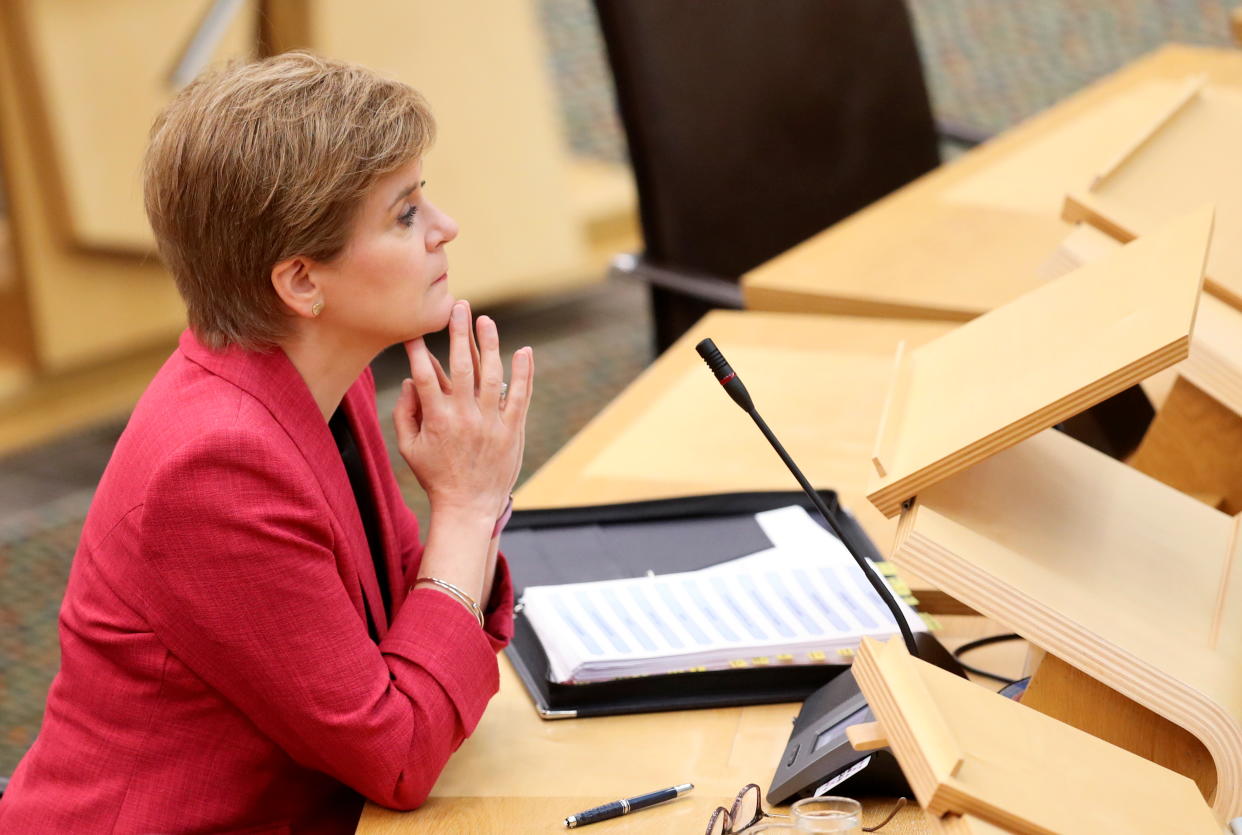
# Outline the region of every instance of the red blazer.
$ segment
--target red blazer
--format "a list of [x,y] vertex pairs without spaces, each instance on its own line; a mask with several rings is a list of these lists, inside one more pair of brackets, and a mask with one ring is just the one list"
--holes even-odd
[[[453,750],[473,731],[498,684],[497,652],[512,635],[512,588],[501,558],[485,634],[469,611],[447,595],[424,587],[406,594],[421,557],[416,519],[403,502],[385,452],[369,370],[351,387],[343,403],[369,474],[383,536],[394,616],[385,615],[362,522],[337,446],[306,385],[284,353],[209,352],[187,332],[138,404],[99,485],[75,555],[60,618],[61,668],[50,689],[43,726],[0,803],[0,833],[353,832],[364,797],[394,809],[421,805]],[[381,641],[369,638],[365,605],[374,612]]]

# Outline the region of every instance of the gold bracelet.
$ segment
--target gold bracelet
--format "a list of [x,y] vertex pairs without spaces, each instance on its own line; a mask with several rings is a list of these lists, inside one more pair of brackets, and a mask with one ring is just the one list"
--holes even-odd
[[434,577],[422,577],[417,579],[411,588],[416,587],[420,584],[427,583],[432,584],[448,593],[469,609],[476,618],[480,627],[484,627],[485,619],[481,609],[471,596],[455,585]]

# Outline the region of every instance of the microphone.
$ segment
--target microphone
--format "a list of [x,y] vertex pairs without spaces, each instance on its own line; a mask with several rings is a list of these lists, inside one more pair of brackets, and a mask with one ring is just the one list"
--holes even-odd
[[728,394],[754,421],[808,496],[830,529],[843,544],[873,588],[886,605],[895,621],[908,651],[914,657],[918,658],[919,654],[912,632],[891,590],[867,564],[856,545],[837,522],[834,515],[788,454],[757,411],[747,390],[712,340],[708,338],[697,343],[696,349]]

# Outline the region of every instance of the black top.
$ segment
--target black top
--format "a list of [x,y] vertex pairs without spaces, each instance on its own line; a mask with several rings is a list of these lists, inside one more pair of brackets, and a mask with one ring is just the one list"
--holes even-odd
[[[365,465],[343,409],[338,408],[329,420],[329,426],[339,451],[352,488],[375,567],[375,571],[385,611],[391,612],[391,602],[385,557],[378,516]],[[374,615],[368,607],[368,628],[373,639],[379,640]]]

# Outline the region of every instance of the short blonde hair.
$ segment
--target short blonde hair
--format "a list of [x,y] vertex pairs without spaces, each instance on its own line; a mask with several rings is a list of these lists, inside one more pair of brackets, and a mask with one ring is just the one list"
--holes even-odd
[[294,51],[252,63],[236,63],[199,77],[176,95],[154,122],[144,165],[144,201],[160,255],[168,267],[187,306],[189,324],[202,342],[217,351],[233,344],[251,350],[269,350],[289,333],[290,316],[271,284],[270,271],[277,262],[299,255],[329,262],[345,249],[358,206],[377,179],[422,156],[434,139],[434,121],[423,98],[411,88],[360,66]]

